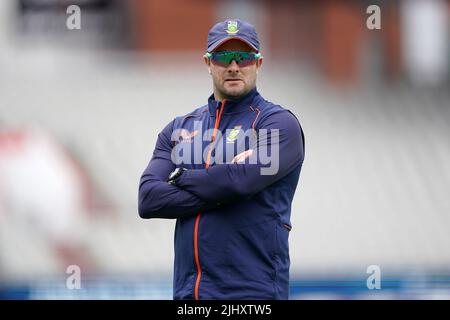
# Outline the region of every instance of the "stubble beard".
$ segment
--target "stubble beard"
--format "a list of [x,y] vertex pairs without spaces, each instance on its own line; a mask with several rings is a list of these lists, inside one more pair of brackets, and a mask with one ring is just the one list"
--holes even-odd
[[248,87],[244,85],[244,87],[240,90],[228,90],[223,86],[221,86],[215,85],[216,91],[224,98],[222,99],[233,100],[237,100],[243,97],[249,93],[253,87],[252,86]]

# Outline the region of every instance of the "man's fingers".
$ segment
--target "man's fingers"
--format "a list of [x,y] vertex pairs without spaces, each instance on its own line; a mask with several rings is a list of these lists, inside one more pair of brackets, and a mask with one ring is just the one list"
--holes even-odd
[[237,155],[233,158],[232,163],[235,163],[244,162],[244,160],[252,155],[253,151],[253,149],[249,149]]

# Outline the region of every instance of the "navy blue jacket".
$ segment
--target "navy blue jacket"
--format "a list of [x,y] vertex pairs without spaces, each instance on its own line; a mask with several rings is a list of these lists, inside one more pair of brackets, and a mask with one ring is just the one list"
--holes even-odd
[[[238,101],[215,101],[212,95],[207,104],[186,115],[174,119],[159,133],[153,156],[141,178],[139,189],[139,215],[143,218],[176,218],[173,299],[288,299],[289,261],[288,235],[291,228],[291,204],[298,181],[304,157],[304,136],[297,118],[289,111],[262,98],[256,88]],[[188,169],[176,181],[176,185],[167,183],[168,176],[177,166]],[[236,154],[249,149],[255,151],[243,162],[231,162]],[[271,166],[270,170],[263,174],[261,170]],[[270,157],[278,152],[279,157]],[[267,158],[260,159],[265,154]]]

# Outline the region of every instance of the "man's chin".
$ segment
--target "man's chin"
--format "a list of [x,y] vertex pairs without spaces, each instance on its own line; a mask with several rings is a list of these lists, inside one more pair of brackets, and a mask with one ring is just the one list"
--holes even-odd
[[239,89],[241,90],[225,90],[224,92],[226,97],[227,95],[228,99],[238,99],[246,95],[247,93],[248,92],[244,89]]

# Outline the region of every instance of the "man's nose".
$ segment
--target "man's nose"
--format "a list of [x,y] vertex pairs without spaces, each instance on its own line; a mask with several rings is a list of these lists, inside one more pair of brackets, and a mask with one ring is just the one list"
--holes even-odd
[[227,69],[228,72],[230,73],[234,72],[235,73],[240,71],[240,70],[239,66],[235,60],[232,60],[232,61],[229,65]]

